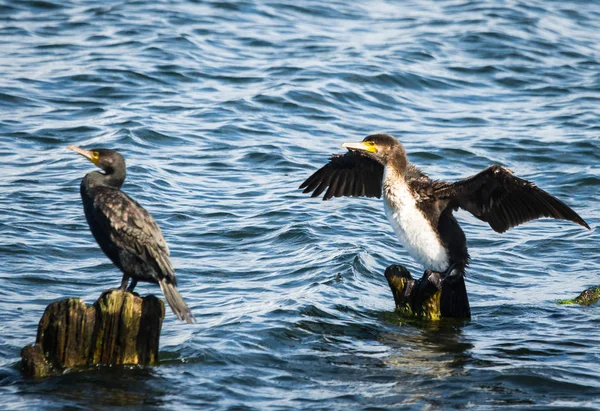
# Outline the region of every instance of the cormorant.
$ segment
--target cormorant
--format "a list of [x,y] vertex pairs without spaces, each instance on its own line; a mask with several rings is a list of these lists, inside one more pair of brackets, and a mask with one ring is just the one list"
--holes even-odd
[[589,228],[588,224],[574,211],[564,203],[530,182],[517,177],[507,168],[495,164],[473,176],[451,183],[431,179],[407,160],[406,153],[401,143],[392,136],[385,134],[375,134],[366,137],[362,142],[342,144],[349,151],[344,155],[333,155],[329,162],[304,181],[299,188],[315,197],[325,192],[323,200],[343,196],[383,197],[386,216],[407,252],[426,268],[426,272],[437,273],[441,279],[455,285],[453,293],[459,307],[449,303],[453,311],[449,316],[469,317],[470,313],[464,285],[464,272],[469,260],[465,235],[453,215],[453,211],[462,208],[490,225],[494,231],[501,233],[510,228],[534,219],[545,217],[568,220]]
[[[104,171],[103,173],[97,171],[89,173],[82,179],[80,189],[85,215],[91,232],[105,254],[123,273],[120,289],[132,292],[138,281],[158,283],[170,307],[180,320],[191,323],[195,320],[193,315],[176,288],[177,282],[169,257],[169,249],[158,226],[150,214],[137,202],[120,190],[126,177],[126,167],[124,157],[116,151],[105,149],[86,150],[70,145],[69,149],[80,154]],[[127,288],[130,277],[132,281]]]

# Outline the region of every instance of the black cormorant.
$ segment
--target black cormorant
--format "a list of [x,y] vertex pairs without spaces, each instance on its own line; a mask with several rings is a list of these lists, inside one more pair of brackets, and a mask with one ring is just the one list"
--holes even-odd
[[[343,196],[383,197],[385,212],[394,230],[409,254],[429,271],[438,273],[440,277],[463,288],[457,291],[466,301],[466,291],[464,287],[464,272],[469,260],[465,235],[453,215],[453,211],[462,208],[490,225],[494,231],[501,233],[512,227],[537,218],[546,217],[569,220],[590,229],[588,224],[574,211],[561,201],[527,181],[517,177],[507,168],[495,164],[473,176],[451,183],[431,179],[408,161],[404,147],[393,137],[385,133],[367,136],[362,142],[342,144],[349,151],[344,155],[334,155],[327,164],[310,176],[299,188],[315,197],[325,192],[323,200]],[[468,317],[470,313],[467,301],[462,310],[458,306],[453,316]]]
[[[176,288],[177,281],[169,259],[169,249],[158,226],[150,214],[137,202],[120,190],[126,177],[126,167],[124,157],[115,151],[107,149],[98,149],[86,150],[70,145],[69,149],[82,155],[104,171],[103,173],[97,171],[87,174],[81,181],[80,189],[85,215],[91,231],[104,253],[123,273],[120,289],[133,291],[138,281],[158,283],[170,307],[180,320],[191,323],[195,320],[193,315]],[[127,288],[130,277],[132,281]]]

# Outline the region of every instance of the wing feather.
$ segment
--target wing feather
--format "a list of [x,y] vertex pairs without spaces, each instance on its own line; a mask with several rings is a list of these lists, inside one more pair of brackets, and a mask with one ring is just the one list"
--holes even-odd
[[316,197],[320,195],[324,192],[323,200],[327,200],[333,197],[350,196],[358,196],[375,197],[380,198],[382,193],[382,183],[384,167],[377,161],[355,152],[350,151],[344,155],[335,155],[330,158],[328,163],[315,172],[302,183],[299,188],[303,189],[303,193],[308,193],[312,192],[312,197]]
[[508,169],[498,165],[494,165],[473,176],[454,183],[445,183],[438,186],[435,193],[438,198],[449,201],[449,205],[455,208],[459,207],[468,211],[480,219],[487,222],[496,232],[503,232],[513,227],[529,221],[543,217],[568,220],[589,228],[588,224],[573,210],[560,200],[538,187],[533,183],[517,177]]
[[117,247],[127,250],[152,266],[161,278],[168,278],[176,285],[173,269],[169,259],[170,252],[160,229],[150,214],[136,201],[121,191],[108,188],[98,188],[101,192],[97,192],[94,198],[92,210],[95,219],[103,228]]
[[337,186],[337,183],[339,178],[339,174],[336,169],[332,172],[332,176],[330,180],[329,186],[323,198],[325,200],[332,198],[334,196],[334,192]]

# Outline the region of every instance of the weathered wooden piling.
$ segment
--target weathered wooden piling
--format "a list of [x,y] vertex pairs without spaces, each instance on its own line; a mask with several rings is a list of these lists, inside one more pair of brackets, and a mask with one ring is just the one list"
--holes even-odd
[[397,311],[403,315],[419,317],[437,321],[441,318],[470,318],[470,307],[463,276],[455,278],[451,281],[442,280],[438,273],[425,272],[421,279],[415,280],[406,268],[400,265],[391,265],[385,271],[385,276],[392,291]]
[[587,289],[580,293],[580,295],[573,299],[566,299],[557,301],[560,304],[577,304],[586,306],[589,305],[594,304],[598,302],[600,297],[600,286],[593,288]]
[[165,313],[164,302],[152,295],[141,297],[130,292],[115,290],[110,290],[103,293],[92,306],[88,306],[81,299],[71,298],[49,304],[39,322],[36,343],[24,347],[21,353],[23,374],[30,377],[41,377],[61,372],[68,368],[96,365],[146,365],[156,363],[158,359],[159,337]]

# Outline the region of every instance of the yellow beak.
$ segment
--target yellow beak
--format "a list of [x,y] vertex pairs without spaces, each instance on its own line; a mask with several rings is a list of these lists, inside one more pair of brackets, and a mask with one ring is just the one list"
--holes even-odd
[[98,161],[98,153],[87,150],[82,149],[78,147],[72,145],[67,147],[69,149],[83,156],[89,160],[96,165],[97,165]]
[[347,149],[350,150],[355,150],[364,151],[372,153],[376,153],[377,149],[375,144],[368,144],[364,142],[357,142],[353,143],[346,143],[342,144],[342,147]]

